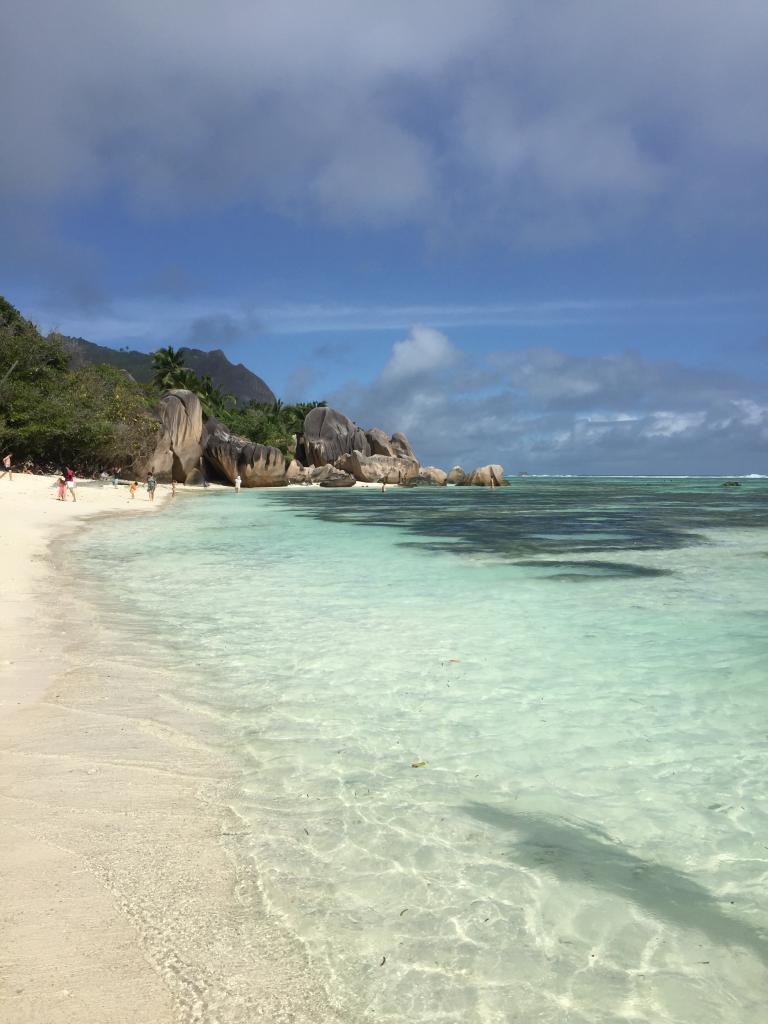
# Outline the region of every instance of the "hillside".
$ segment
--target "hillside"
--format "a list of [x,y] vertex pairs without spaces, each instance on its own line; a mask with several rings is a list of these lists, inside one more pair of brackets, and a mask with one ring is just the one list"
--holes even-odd
[[[204,351],[190,348],[183,348],[184,364],[199,376],[209,374],[215,385],[223,391],[234,396],[241,405],[251,401],[262,403],[273,403],[277,398],[265,382],[241,363],[233,364],[221,350]],[[94,364],[106,364],[127,370],[138,381],[145,384],[152,380],[152,355],[135,351],[114,349],[93,343],[81,338],[60,336],[60,340],[69,354],[71,365],[76,368]]]

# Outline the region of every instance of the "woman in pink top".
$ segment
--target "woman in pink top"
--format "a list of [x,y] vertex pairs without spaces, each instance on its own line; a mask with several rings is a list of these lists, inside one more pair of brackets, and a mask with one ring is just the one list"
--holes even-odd
[[73,501],[76,501],[75,481],[74,472],[71,468],[67,468],[65,472],[66,492],[72,496]]

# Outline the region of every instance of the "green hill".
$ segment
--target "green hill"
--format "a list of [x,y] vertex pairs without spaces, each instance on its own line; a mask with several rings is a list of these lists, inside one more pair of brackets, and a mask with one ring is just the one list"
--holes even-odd
[[[236,398],[240,406],[252,401],[265,404],[275,403],[276,396],[264,381],[242,364],[233,364],[221,350],[204,351],[185,347],[182,351],[185,365],[199,376],[209,375],[216,387]],[[60,335],[59,339],[68,353],[73,369],[95,364],[105,364],[126,370],[140,383],[149,383],[153,377],[152,355],[141,352],[98,345],[81,338],[69,337]]]

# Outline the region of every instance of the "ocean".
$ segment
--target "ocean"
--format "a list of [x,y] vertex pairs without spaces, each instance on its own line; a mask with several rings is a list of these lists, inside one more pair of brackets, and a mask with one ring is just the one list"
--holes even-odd
[[763,1018],[768,992],[768,479],[743,480],[738,488],[714,479],[528,479],[502,489],[278,489],[179,497],[160,515],[109,520],[89,526],[71,546],[81,593],[105,628],[124,638],[139,671],[157,671],[156,700],[193,734],[198,725],[236,767],[225,799],[240,821],[242,856],[249,858],[274,925],[294,935],[342,1014],[382,1024],[596,1024],[755,1024]]

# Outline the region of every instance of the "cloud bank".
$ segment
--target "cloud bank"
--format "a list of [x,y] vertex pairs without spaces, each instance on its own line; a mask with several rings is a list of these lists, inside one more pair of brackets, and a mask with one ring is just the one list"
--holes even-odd
[[428,0],[370,5],[351,0],[230,1],[218,6],[202,0],[67,0],[5,0],[0,47],[1,194],[7,202],[39,204],[116,195],[156,215],[252,204],[296,218],[361,227],[410,224],[434,233],[493,234],[512,245],[562,246],[615,236],[645,218],[685,230],[718,222],[749,229],[766,222],[768,130],[763,100],[768,93],[768,63],[764,58],[768,8],[761,0],[685,0],[619,4],[606,0]]
[[492,354],[481,359],[462,351],[437,330],[418,326],[394,346],[388,362],[370,385],[350,384],[332,396],[333,402],[363,423],[406,432],[423,460],[447,467],[457,460],[466,467],[500,460],[509,472],[633,474],[738,474],[768,471],[768,401],[761,385],[718,370],[695,369],[678,363],[652,360],[632,351],[606,356],[569,355],[544,346]]

